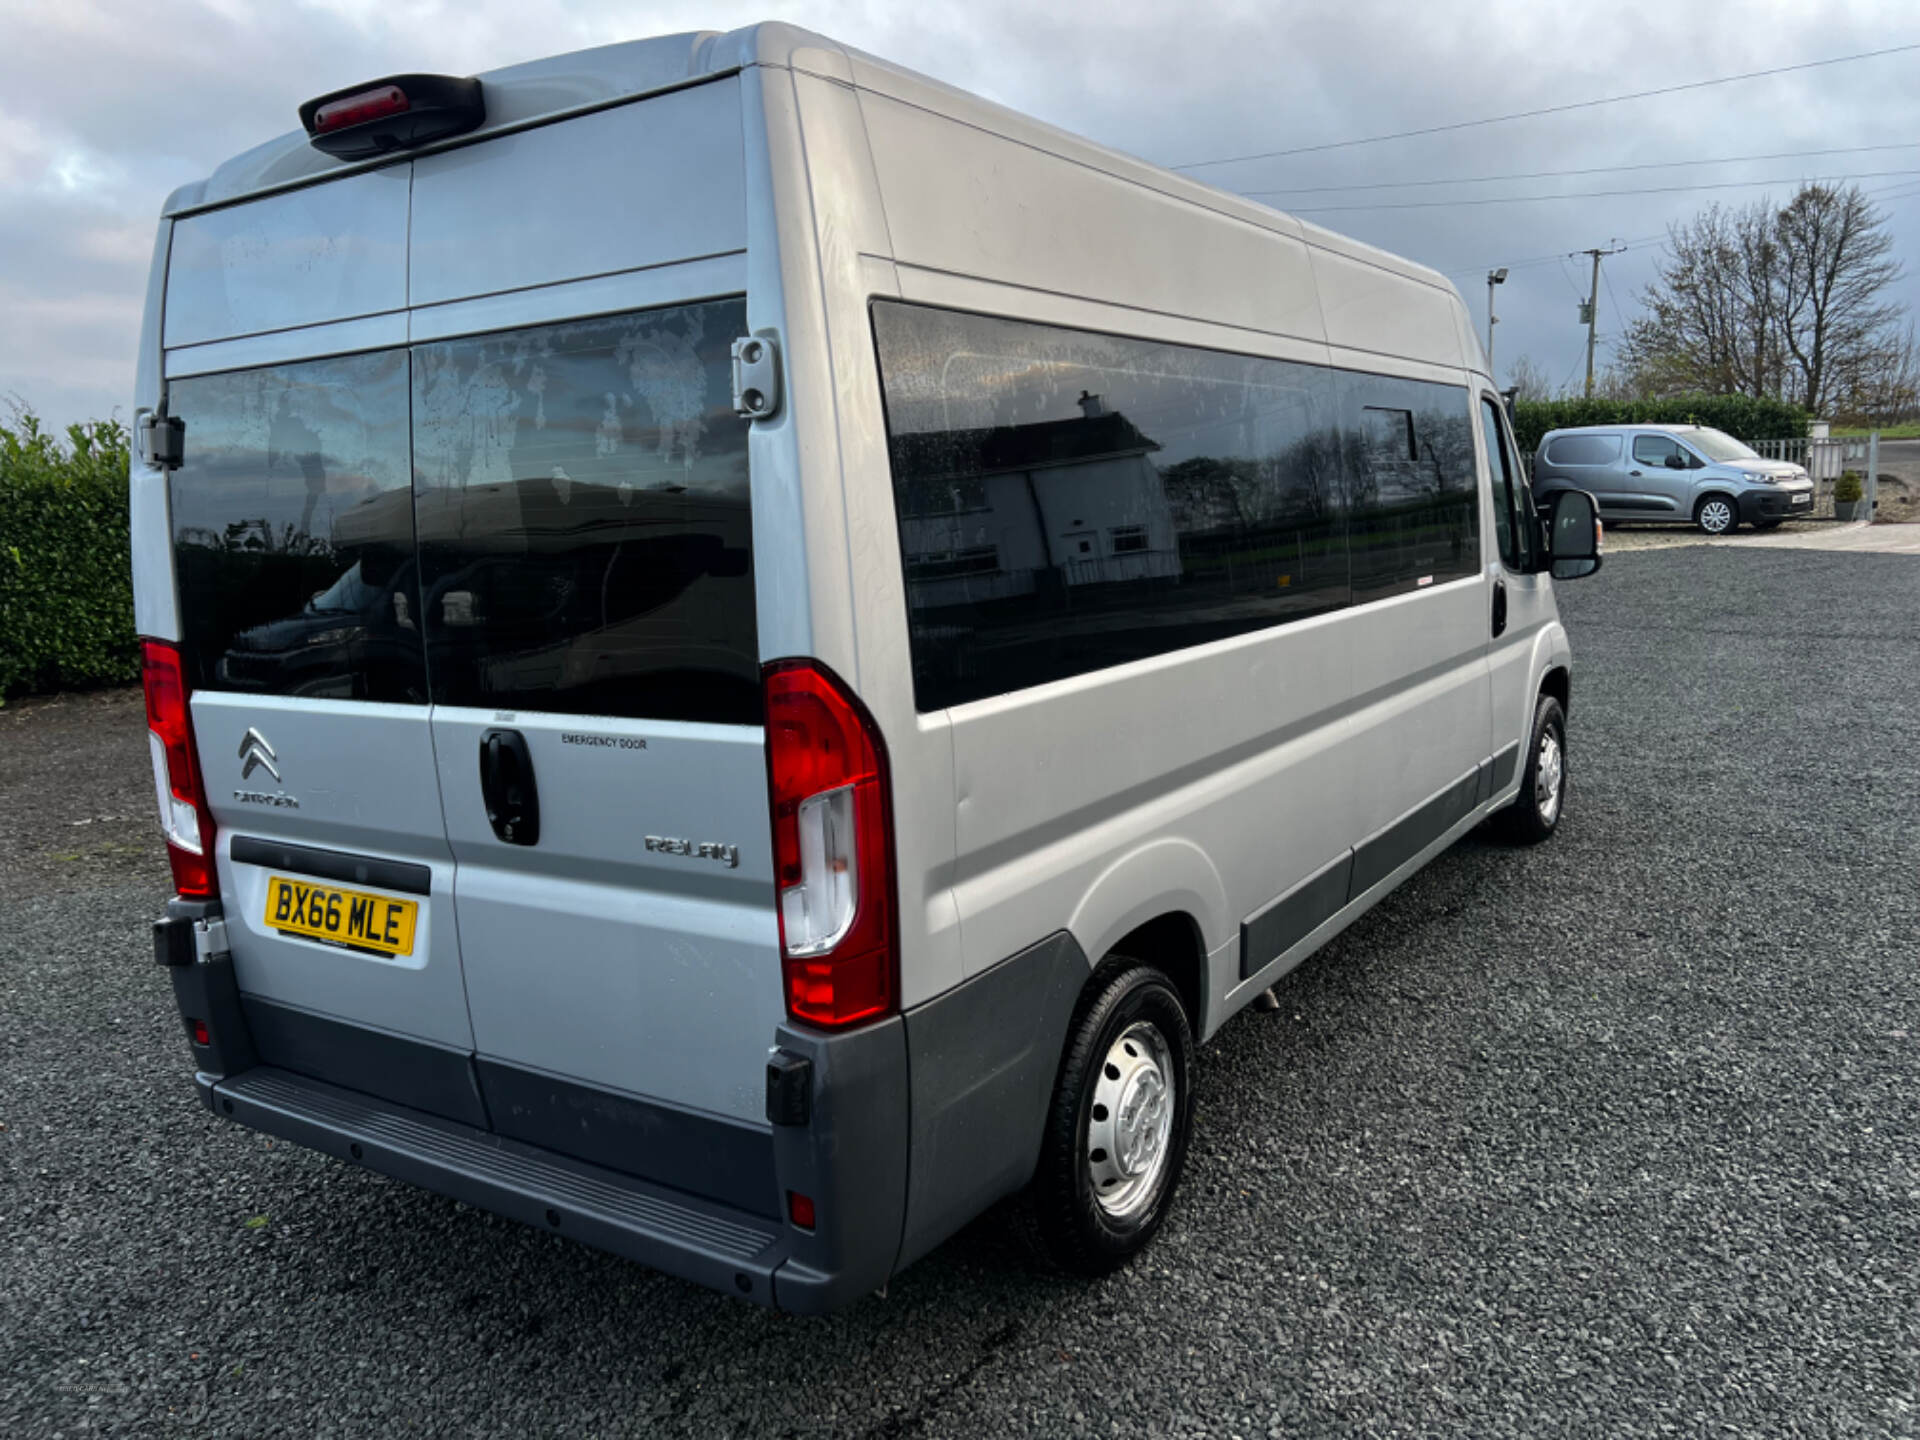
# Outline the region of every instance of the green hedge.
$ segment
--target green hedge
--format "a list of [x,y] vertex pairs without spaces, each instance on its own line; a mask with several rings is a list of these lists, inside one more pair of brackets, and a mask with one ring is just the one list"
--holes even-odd
[[1522,450],[1533,451],[1547,431],[1566,427],[1616,424],[1695,423],[1719,429],[1745,442],[1806,436],[1810,416],[1803,408],[1784,402],[1735,396],[1696,394],[1657,400],[1624,401],[1577,398],[1546,401],[1519,401],[1514,414],[1516,440]]
[[127,494],[128,456],[126,428],[112,420],[70,426],[65,443],[43,430],[32,412],[21,412],[11,428],[0,426],[0,704],[8,695],[130,681],[139,677],[133,616]]

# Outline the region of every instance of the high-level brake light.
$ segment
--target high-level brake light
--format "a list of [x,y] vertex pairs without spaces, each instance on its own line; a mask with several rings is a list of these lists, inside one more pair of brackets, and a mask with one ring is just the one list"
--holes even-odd
[[198,767],[188,701],[189,693],[179,649],[163,641],[142,641],[142,672],[159,817],[166,840],[176,891],[186,898],[212,898],[217,894],[212,859],[215,830]]
[[777,901],[787,1008],[793,1019],[824,1027],[841,1027],[888,1013],[897,1005],[898,945],[890,799],[884,744],[870,716],[829,670],[809,660],[768,664],[763,675]]
[[427,74],[405,74],[353,86],[307,101],[298,109],[303,126],[315,147],[344,161],[368,160],[471,131],[483,123],[485,114],[481,83],[476,79]]
[[318,107],[314,113],[313,130],[314,134],[325,134],[370,120],[405,112],[411,108],[407,95],[397,85],[383,85],[353,94]]

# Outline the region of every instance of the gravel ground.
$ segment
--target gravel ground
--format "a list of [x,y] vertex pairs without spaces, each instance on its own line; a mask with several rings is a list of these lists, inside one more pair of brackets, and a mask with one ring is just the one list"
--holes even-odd
[[774,1316],[212,1120],[194,1102],[166,986],[150,963],[146,927],[165,887],[136,696],[118,695],[0,710],[0,1024],[0,1434],[325,1435],[1458,1435],[1920,1433],[1920,971],[1920,798],[1912,781],[1920,715],[1920,563],[1897,557],[1715,548],[1615,556],[1597,578],[1562,588],[1576,653],[1571,809],[1551,845],[1523,852],[1471,837],[1282,985],[1282,1011],[1233,1022],[1201,1061],[1203,1127],[1171,1225],[1141,1265],[1095,1285],[1031,1276],[991,1215],[866,1302],[823,1322]]

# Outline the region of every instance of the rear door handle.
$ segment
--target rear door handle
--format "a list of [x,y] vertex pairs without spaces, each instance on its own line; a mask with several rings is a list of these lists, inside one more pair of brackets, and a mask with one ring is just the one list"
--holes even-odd
[[524,737],[519,731],[496,729],[485,732],[480,741],[479,765],[482,796],[489,821],[497,837],[507,843],[524,846],[537,845],[539,834],[539,814],[536,784],[530,750]]

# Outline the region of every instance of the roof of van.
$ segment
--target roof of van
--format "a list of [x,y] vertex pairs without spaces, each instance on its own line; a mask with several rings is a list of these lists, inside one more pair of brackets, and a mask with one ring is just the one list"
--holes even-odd
[[1547,432],[1543,439],[1566,435],[1593,434],[1617,435],[1626,433],[1647,431],[1666,433],[1681,433],[1712,428],[1694,423],[1645,422],[1556,428]]
[[[1434,270],[1093,142],[798,27],[771,21],[730,32],[699,31],[611,44],[481,73],[487,118],[475,131],[411,153],[429,152],[676,88],[754,65],[790,68],[906,100],[1254,224],[1291,235],[1323,249],[1458,295],[1451,283]],[[358,162],[338,160],[315,148],[301,128],[226,160],[207,179],[181,186],[167,200],[163,214],[178,215],[394,162],[396,155]]]

